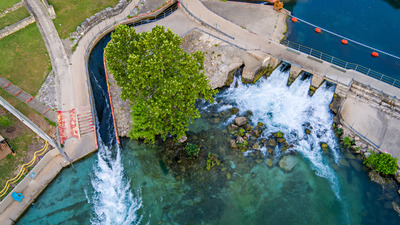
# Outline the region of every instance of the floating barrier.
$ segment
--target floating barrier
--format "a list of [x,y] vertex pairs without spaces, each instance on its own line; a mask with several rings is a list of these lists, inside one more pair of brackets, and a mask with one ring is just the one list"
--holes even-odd
[[348,43],[349,42],[345,39],[342,39],[341,43],[344,45],[347,45]]
[[376,58],[377,57],[380,55],[376,52],[372,52],[371,55]]
[[316,29],[315,27],[315,32],[317,33],[321,33],[321,29],[317,27]]
[[[313,27],[315,27],[315,32],[320,33],[322,31],[323,31],[341,38],[347,41],[348,44],[348,42],[352,42],[354,43],[370,49],[374,51],[376,54],[373,55],[373,57],[378,57],[379,54],[377,53],[381,53],[389,56],[400,60],[400,57],[389,53],[372,47],[356,41],[351,39],[335,33],[326,29],[322,28],[319,27],[311,23],[294,16],[288,13],[287,15],[291,17],[293,22],[293,18],[297,19],[296,20],[296,21],[300,21],[305,23]],[[344,44],[343,41],[342,39],[342,44]],[[320,32],[317,31],[317,29],[320,31]],[[375,55],[377,56],[374,56]]]
[[297,18],[293,17],[292,16],[292,20],[291,18],[292,22],[296,23],[297,22]]

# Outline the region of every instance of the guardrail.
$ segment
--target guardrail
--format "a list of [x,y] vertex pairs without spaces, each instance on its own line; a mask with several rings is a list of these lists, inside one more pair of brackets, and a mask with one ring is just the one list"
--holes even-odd
[[306,46],[301,45],[294,42],[288,41],[287,39],[283,39],[280,43],[290,48],[306,54],[322,60],[345,69],[352,70],[359,72],[376,79],[391,85],[395,87],[400,88],[400,81],[391,77],[375,71],[369,68],[354,63],[350,63],[319,51]]
[[47,141],[46,140],[45,146],[40,150],[35,152],[34,155],[34,156],[30,162],[23,164],[19,172],[14,178],[10,179],[7,181],[5,186],[0,192],[0,198],[4,196],[7,192],[11,184],[13,184],[17,182],[21,179],[24,174],[24,171],[28,168],[32,166],[35,162],[37,158],[45,153],[49,145]]

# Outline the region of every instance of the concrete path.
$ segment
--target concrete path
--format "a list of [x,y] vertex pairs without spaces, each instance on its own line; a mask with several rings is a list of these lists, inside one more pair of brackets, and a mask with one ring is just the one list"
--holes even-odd
[[[400,98],[400,90],[388,84],[379,81],[353,70],[343,70],[327,62],[322,61],[297,51],[289,49],[275,40],[267,37],[262,37],[227,20],[211,11],[203,5],[203,3],[198,0],[181,0],[180,3],[189,15],[190,15],[200,23],[217,31],[218,37],[230,43],[243,48],[261,58],[265,58],[270,55],[295,65],[310,73],[320,75],[331,81],[349,86],[353,78],[363,84],[368,85],[389,95]],[[264,6],[260,5],[259,7],[272,7],[270,6]],[[223,4],[230,4],[230,2],[220,3]],[[286,13],[283,10],[281,14]]]
[[6,79],[2,77],[0,77],[0,87],[7,91],[9,93],[15,96],[16,98],[25,103],[33,109],[47,118],[51,121],[53,122],[57,122],[57,116],[56,112],[52,111],[51,108],[45,105],[41,102],[32,96],[28,93],[24,91],[20,88],[16,86]]

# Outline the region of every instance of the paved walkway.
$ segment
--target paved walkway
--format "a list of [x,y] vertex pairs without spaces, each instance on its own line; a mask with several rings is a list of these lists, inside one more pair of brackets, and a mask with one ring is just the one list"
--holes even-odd
[[[184,9],[192,16],[201,23],[207,26],[219,31],[217,34],[219,38],[248,50],[259,56],[260,58],[264,58],[270,55],[300,67],[304,70],[314,74],[320,75],[331,81],[348,86],[351,84],[352,78],[366,85],[368,85],[391,96],[395,96],[400,99],[400,90],[390,85],[367,76],[353,70],[344,70],[345,72],[339,70],[331,64],[327,62],[323,62],[307,55],[296,51],[290,50],[275,40],[262,37],[243,28],[225,19],[209,10],[198,0],[179,0]],[[229,37],[234,37],[233,39]]]
[[52,111],[51,108],[45,105],[41,102],[17,86],[13,84],[8,80],[2,77],[0,77],[0,87],[7,91],[9,93],[15,96],[16,98],[25,103],[36,111],[44,116],[53,122],[57,122],[57,116],[56,112]]

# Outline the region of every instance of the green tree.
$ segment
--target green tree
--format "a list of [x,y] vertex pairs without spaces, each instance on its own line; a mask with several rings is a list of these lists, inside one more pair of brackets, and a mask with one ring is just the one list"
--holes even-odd
[[201,98],[213,102],[213,96],[218,92],[209,86],[207,78],[204,74],[204,55],[200,51],[190,54],[183,51],[180,47],[182,40],[169,29],[165,30],[164,26],[157,26],[148,32],[137,33],[134,29],[127,26],[118,26],[111,36],[111,40],[106,47],[105,54],[108,69],[113,75],[117,83],[122,89],[121,96],[122,100],[129,100],[131,104],[131,116],[133,123],[129,136],[134,139],[142,138],[147,142],[152,143],[159,134],[164,140],[168,133],[174,136],[176,141],[184,135],[190,122],[195,118],[201,117],[195,106],[195,101]]

